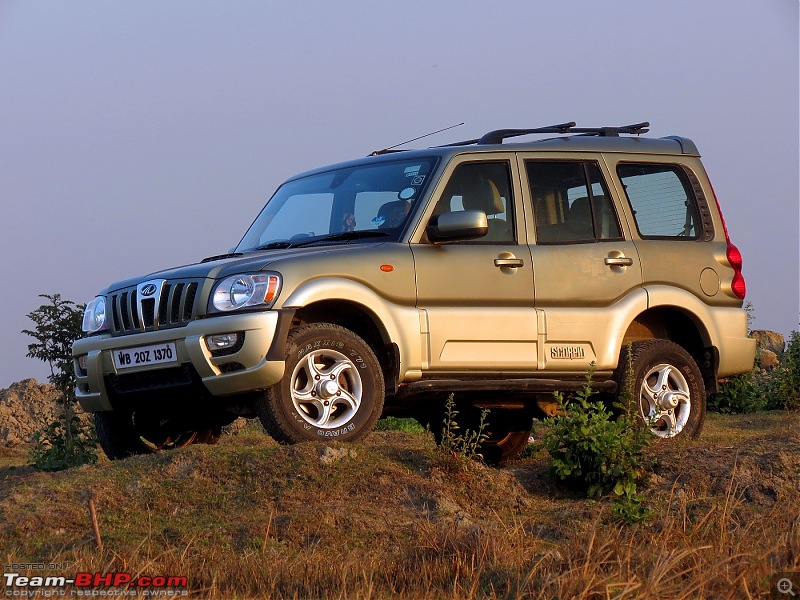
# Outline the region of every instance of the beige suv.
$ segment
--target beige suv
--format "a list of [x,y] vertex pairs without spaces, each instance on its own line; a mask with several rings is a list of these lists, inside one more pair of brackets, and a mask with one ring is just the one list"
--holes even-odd
[[[327,438],[358,440],[371,431],[380,415],[404,415],[439,424],[444,400],[454,392],[462,428],[476,425],[482,408],[491,408],[484,457],[498,464],[516,456],[526,443],[534,416],[551,408],[552,391],[578,390],[593,364],[597,390],[614,395],[630,363],[642,413],[659,437],[697,436],[705,418],[706,394],[716,390],[717,380],[752,368],[755,342],[747,337],[741,255],[729,238],[716,198],[692,140],[679,137],[645,139],[648,124],[590,129],[567,123],[538,129],[493,131],[478,139],[417,151],[379,151],[368,157],[311,171],[288,179],[272,196],[236,248],[227,254],[108,286],[87,307],[83,325],[88,336],[73,344],[78,398],[83,408],[94,413],[100,444],[111,458],[217,439],[221,427],[239,416],[258,416],[268,432],[283,444]],[[523,135],[530,141],[507,143]]]

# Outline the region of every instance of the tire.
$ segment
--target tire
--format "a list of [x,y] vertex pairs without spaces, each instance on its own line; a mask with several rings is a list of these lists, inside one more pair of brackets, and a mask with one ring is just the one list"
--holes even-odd
[[197,444],[216,445],[221,437],[221,426],[217,426],[212,428],[203,430],[198,430],[192,443]]
[[[495,466],[503,466],[518,457],[527,445],[533,425],[533,410],[526,408],[518,409],[497,408],[490,409],[486,419],[485,431],[489,438],[481,444],[479,451],[485,463]],[[467,430],[476,431],[480,428],[482,409],[466,402],[457,404],[458,413],[454,419],[459,428],[457,434],[464,434]],[[428,411],[423,419],[432,431],[437,444],[441,444],[444,415],[444,408]]]
[[361,439],[373,430],[382,411],[385,392],[383,374],[379,363],[370,346],[354,333],[340,326],[326,323],[316,323],[296,328],[290,332],[287,339],[285,376],[281,381],[268,389],[256,403],[258,416],[266,431],[279,443],[290,444],[305,441],[330,439],[353,441]]
[[117,460],[148,452],[140,442],[135,432],[130,414],[114,411],[93,413],[96,432],[100,445],[107,457],[111,460]]
[[181,448],[193,443],[214,444],[220,437],[214,434],[214,430],[194,431],[164,427],[156,417],[123,411],[94,412],[95,428],[100,445],[107,457],[111,460],[123,459],[132,456]]
[[[486,430],[489,436],[487,440],[481,445],[480,452],[487,465],[502,466],[517,458],[526,447],[531,433],[533,422],[533,411],[526,409],[490,409],[486,419]],[[475,430],[480,426],[480,419],[481,409],[473,408],[474,413],[467,424],[468,428]]]
[[633,402],[639,409],[639,414],[645,422],[649,422],[651,431],[659,438],[697,438],[701,432],[706,416],[706,394],[702,375],[695,361],[683,347],[666,340],[648,340],[634,343],[630,346],[630,357],[628,347],[623,349],[615,377],[620,391],[624,391],[628,382],[632,382]]

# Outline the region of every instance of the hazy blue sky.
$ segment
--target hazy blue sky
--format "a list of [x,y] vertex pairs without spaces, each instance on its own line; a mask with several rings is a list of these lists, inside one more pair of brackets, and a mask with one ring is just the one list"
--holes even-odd
[[538,126],[572,120],[583,126],[620,125],[649,119],[653,136],[684,135],[696,141],[719,197],[733,241],[741,248],[756,327],[788,333],[798,327],[798,227],[798,0],[540,1],[268,2],[264,1],[140,0],[128,2],[0,0],[0,252],[4,285],[0,300],[0,337],[3,341],[0,388],[27,377],[46,378],[45,365],[26,357],[28,313],[40,305],[39,293],[55,293],[82,303],[112,281],[194,261],[234,246],[268,197],[285,177],[306,169],[358,156],[464,120],[465,127],[419,142],[428,145],[472,137],[494,128]]

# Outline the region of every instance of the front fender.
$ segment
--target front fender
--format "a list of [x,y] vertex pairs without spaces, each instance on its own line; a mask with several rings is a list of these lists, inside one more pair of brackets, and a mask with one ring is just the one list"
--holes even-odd
[[341,301],[353,303],[361,306],[368,312],[373,314],[392,342],[398,345],[400,357],[400,381],[404,380],[407,372],[420,370],[423,360],[423,347],[419,312],[415,306],[402,306],[389,301],[374,290],[359,282],[339,277],[322,277],[303,283],[293,290],[282,304],[282,308],[291,308],[296,310],[317,302]]

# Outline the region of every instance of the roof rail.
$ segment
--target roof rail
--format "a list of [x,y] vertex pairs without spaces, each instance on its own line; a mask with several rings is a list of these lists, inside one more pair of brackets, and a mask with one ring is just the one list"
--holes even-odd
[[569,132],[584,136],[598,135],[597,136],[617,137],[621,134],[629,134],[638,135],[649,131],[650,123],[645,121],[640,123],[617,127],[603,127],[594,129],[590,128],[583,130],[579,128],[573,129]]
[[532,134],[544,134],[551,133],[562,134],[567,132],[577,124],[574,121],[565,123],[532,129],[506,129],[491,131],[480,138],[447,144],[443,147],[477,144],[500,144],[506,138]]
[[621,134],[638,135],[649,131],[650,122],[643,122],[635,124],[615,127],[585,128],[576,127],[576,123],[573,121],[560,124],[530,129],[503,129],[491,131],[479,138],[447,144],[441,147],[468,145],[475,144],[479,145],[502,144],[505,139],[532,134],[573,134],[583,136],[617,137]]

